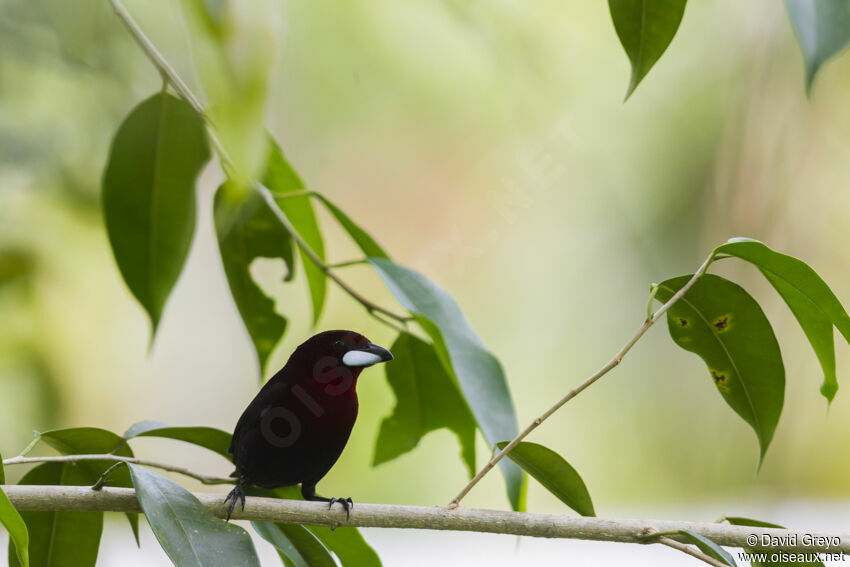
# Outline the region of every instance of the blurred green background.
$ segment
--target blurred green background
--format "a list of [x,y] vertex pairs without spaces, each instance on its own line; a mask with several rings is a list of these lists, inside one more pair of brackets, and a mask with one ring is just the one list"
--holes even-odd
[[[604,2],[434,1],[340,3],[319,0],[279,4],[280,41],[267,110],[270,128],[309,187],[325,193],[372,233],[399,262],[419,270],[449,290],[506,368],[521,424],[527,423],[611,357],[642,321],[650,282],[695,270],[710,249],[732,236],[750,236],[811,263],[847,305],[850,301],[850,191],[850,55],[840,56],[821,69],[810,100],[804,95],[802,58],[781,2],[692,2],[669,50],[626,104],[622,104],[630,70]],[[259,386],[255,355],[227,290],[211,222],[211,198],[222,176],[213,164],[199,181],[199,223],[194,247],[150,351],[148,320],[125,287],[111,255],[99,208],[99,184],[111,137],[125,114],[162,83],[103,0],[1,0],[0,5],[0,249],[18,254],[0,273],[25,273],[0,285],[0,452],[9,457],[28,444],[34,430],[86,424],[120,431],[143,419],[230,429]],[[567,458],[583,474],[600,515],[673,506],[686,511],[719,502],[780,502],[792,499],[845,499],[849,496],[850,348],[837,343],[840,390],[830,409],[819,393],[821,370],[793,316],[752,267],[726,260],[713,269],[752,290],[776,328],[787,371],[787,405],[759,476],[755,434],[721,401],[700,359],[673,346],[662,323],[652,330],[619,368],[557,414],[532,436]],[[381,370],[371,370],[360,381],[361,416],[342,459],[320,486],[324,494],[349,494],[361,502],[446,504],[466,480],[456,439],[445,430],[427,436],[414,452],[374,469],[371,462],[378,425],[395,403]],[[178,3],[127,0],[127,5],[158,46],[198,91],[186,16]],[[293,347],[311,335],[309,298],[302,273],[285,285],[281,262],[260,261],[254,271],[292,323],[270,366],[280,367]],[[393,335],[333,286],[320,328],[353,328],[388,346]],[[222,459],[167,441],[139,440],[137,453],[216,473],[231,472]],[[468,505],[507,507],[502,478],[493,473],[465,500]],[[358,289],[390,306],[392,298],[367,268],[357,267],[344,274]],[[342,261],[358,256],[343,234],[324,221],[331,258]],[[564,511],[563,505],[531,481],[529,510]],[[481,438],[479,461],[489,452]]]

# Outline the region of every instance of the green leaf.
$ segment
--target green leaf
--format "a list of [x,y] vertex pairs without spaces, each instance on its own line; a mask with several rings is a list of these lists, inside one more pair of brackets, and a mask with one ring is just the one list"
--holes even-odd
[[641,81],[661,57],[671,42],[677,31],[683,16],[686,0],[609,0],[609,9],[617,34],[624,49],[630,60],[632,69],[630,82],[626,95],[627,100]]
[[336,219],[366,256],[370,258],[378,258],[389,259],[388,255],[372,237],[356,224],[339,208],[322,195],[316,193],[316,196],[326,207]]
[[156,437],[167,438],[187,442],[210,450],[217,453],[227,459],[232,460],[228,452],[232,437],[230,433],[211,427],[193,426],[175,427],[161,422],[148,420],[134,424],[124,434],[125,440],[137,437]]
[[413,449],[425,434],[445,427],[453,431],[457,436],[462,449],[462,458],[472,476],[475,472],[475,441],[476,423],[456,384],[447,373],[433,346],[407,333],[401,333],[391,348],[396,361],[386,367],[386,375],[397,401],[392,415],[383,420],[378,434],[373,464],[377,465],[391,460]]
[[[84,511],[27,511],[20,513],[29,531],[29,565],[33,567],[93,567],[96,563],[103,525],[103,513]],[[45,463],[30,470],[19,482],[23,485],[54,485],[77,486],[90,484],[90,475],[84,468],[64,463]],[[10,567],[21,565],[10,544],[8,557]]]
[[131,292],[148,312],[155,333],[168,297],[181,272],[190,247],[195,227],[195,180],[210,157],[203,122],[188,104],[168,94],[160,93],[144,101],[133,110],[119,128],[114,138],[103,179],[103,206],[107,231],[113,252],[120,271]]
[[796,36],[804,55],[806,70],[806,91],[810,92],[816,73],[825,62],[843,50],[850,42],[850,0],[786,0],[786,5]]
[[259,567],[260,563],[250,536],[245,530],[238,526],[215,517],[188,491],[172,481],[141,466],[128,464],[141,507],[145,514],[154,534],[165,552],[177,567]]
[[[15,556],[20,564],[24,567],[29,567],[29,536],[26,524],[21,516],[9,500],[5,493],[0,488],[0,522],[7,530],[10,538],[9,551],[10,557],[14,549]],[[5,484],[3,480],[0,484]]]
[[294,267],[292,240],[272,211],[258,193],[253,191],[246,193],[236,190],[233,185],[223,184],[217,192],[214,203],[215,225],[224,268],[233,298],[250,335],[257,353],[261,371],[264,375],[269,355],[283,336],[287,326],[287,320],[275,311],[275,302],[263,293],[252,277],[250,269],[252,262],[259,257],[283,259],[291,276]]
[[[705,274],[667,312],[668,327],[672,338],[683,349],[696,353],[705,361],[714,384],[729,406],[754,428],[760,444],[759,468],[778,424],[784,401],[785,374],[780,350],[771,326],[757,302],[741,287],[717,275]],[[656,299],[664,304],[693,277],[687,275],[667,280],[659,284]]]
[[730,567],[737,567],[737,564],[732,556],[724,549],[709,539],[688,530],[675,530],[671,531],[653,533],[649,537],[655,537],[675,535],[683,536],[687,539],[704,553],[716,560]]
[[[382,258],[368,258],[371,263],[399,302],[414,315],[431,338],[444,366],[456,379],[467,403],[486,438],[491,443],[514,438],[518,432],[517,418],[503,369],[497,358],[489,351],[475,332],[453,298],[444,290],[417,272]],[[509,499],[514,510],[524,508],[524,474],[514,463],[503,459],[500,464],[506,479]]]
[[337,567],[331,554],[324,546],[308,529],[299,525],[265,522],[252,522],[252,525],[257,533],[276,548],[284,561],[288,560],[288,564],[297,567]]
[[27,252],[20,250],[8,249],[0,250],[0,285],[25,277],[32,273],[34,266],[34,259]]
[[[67,455],[94,454],[112,454],[132,458],[134,454],[123,438],[112,432],[104,429],[89,427],[81,427],[52,430],[41,433],[38,438],[61,453]],[[88,474],[87,479],[83,484],[94,484],[109,467],[113,465],[114,461],[81,461],[78,466]],[[123,467],[119,467],[110,473],[108,485],[117,487],[128,488],[132,487],[129,472]],[[126,513],[137,544],[139,544],[138,515],[134,513]]]
[[838,389],[833,336],[833,324],[850,343],[850,318],[842,305],[829,287],[812,268],[799,259],[776,252],[759,241],[744,239],[735,239],[715,249],[715,253],[734,256],[754,264],[774,287],[789,307],[800,324],[815,352],[824,372],[824,380],[820,391],[831,403]]
[[[284,156],[282,150],[275,141],[271,140],[271,150],[264,184],[274,195],[278,206],[301,237],[315,254],[321,259],[325,259],[324,242],[309,195],[287,196],[288,193],[305,190],[305,186]],[[313,306],[313,325],[317,323],[322,311],[326,297],[327,287],[327,279],[325,274],[299,247],[299,254],[302,260]]]
[[[539,444],[528,442],[520,442],[507,456],[538,481],[542,485],[565,504],[583,516],[596,516],[590,495],[584,482],[578,472],[565,460],[557,453]],[[508,440],[496,444],[497,449],[501,450],[508,445]]]
[[[824,567],[824,563],[820,561],[806,562],[778,561],[751,561],[751,567]],[[786,529],[784,526],[743,517],[725,517],[724,519],[733,525]],[[770,554],[773,551],[769,548],[757,548],[745,547],[744,551],[751,554],[764,553]]]

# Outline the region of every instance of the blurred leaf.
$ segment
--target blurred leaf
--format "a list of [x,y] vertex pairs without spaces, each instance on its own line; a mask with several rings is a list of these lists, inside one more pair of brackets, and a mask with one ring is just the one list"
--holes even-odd
[[322,195],[316,193],[316,196],[327,208],[367,257],[389,259],[388,255],[372,237],[350,219],[344,212]]
[[[757,302],[741,287],[717,275],[705,274],[667,312],[668,327],[672,338],[682,348],[699,355],[705,362],[715,386],[733,410],[752,426],[758,437],[760,446],[759,468],[778,424],[784,401],[785,374],[780,350],[771,326]],[[659,284],[656,299],[664,304],[693,277],[687,275],[667,280]]]
[[4,485],[6,483],[5,480],[5,472],[4,467],[2,461],[3,461],[2,454],[0,454],[0,485]]
[[[20,514],[26,524],[29,534],[29,565],[33,567],[93,567],[96,563],[103,525],[103,512],[77,511],[25,511]],[[49,485],[82,486],[90,484],[90,476],[84,468],[64,463],[45,463],[30,470],[20,481],[20,485]],[[16,567],[20,564],[10,544],[8,558],[10,567]]]
[[[133,457],[134,455],[130,447],[126,445],[124,439],[111,431],[90,427],[80,427],[54,430],[43,432],[39,435],[40,439],[64,455],[95,454],[113,454],[126,457]],[[81,461],[77,466],[88,473],[88,480],[85,484],[94,484],[114,462],[110,461]],[[111,472],[107,483],[111,486],[127,488],[132,487],[129,473],[124,467],[120,467]],[[127,513],[126,516],[130,524],[137,544],[139,544],[138,515],[134,513]]]
[[[26,524],[18,512],[9,500],[5,493],[0,488],[0,522],[5,527],[9,534],[10,539],[9,548],[9,556],[14,552],[19,563],[25,567],[29,567],[29,536]],[[4,479],[0,484],[5,484]]]
[[661,57],[671,42],[677,31],[685,11],[686,0],[609,0],[608,3],[612,19],[619,39],[630,60],[632,69],[630,82],[625,98],[630,96],[641,81]]
[[[751,567],[824,567],[824,563],[819,561],[809,562],[759,561],[751,561]],[[752,519],[740,517],[725,517],[724,519],[733,525],[772,528],[786,529],[784,526]],[[745,547],[744,551],[751,554],[762,553],[771,553],[771,548],[755,548]]]
[[392,415],[383,420],[378,434],[373,464],[377,465],[391,460],[413,449],[425,434],[445,427],[453,431],[457,436],[462,448],[462,458],[472,476],[475,472],[475,441],[476,423],[456,384],[447,373],[432,345],[406,333],[401,333],[391,348],[395,361],[386,367],[386,375],[397,401]]
[[8,250],[0,250],[0,285],[4,284],[21,277],[25,277],[31,274],[34,264],[33,258],[28,254],[22,251]]
[[115,135],[103,179],[103,207],[108,235],[117,264],[128,287],[149,314],[155,332],[168,297],[181,272],[191,244],[195,226],[195,180],[210,156],[202,121],[188,104],[168,94],[160,93],[140,103],[122,123]]
[[200,21],[205,25],[210,33],[221,38],[225,32],[227,21],[227,16],[228,0],[190,0],[199,17]]
[[774,287],[787,304],[799,322],[817,355],[824,372],[824,380],[820,392],[831,402],[838,388],[836,374],[833,335],[833,325],[838,328],[846,340],[850,343],[850,317],[829,287],[812,268],[799,259],[776,252],[759,241],[744,239],[736,239],[717,248],[714,252],[737,257],[755,265]]
[[805,60],[806,72],[806,91],[810,92],[816,73],[826,61],[843,50],[850,41],[850,0],[786,0],[787,9]]
[[[575,511],[584,516],[596,516],[590,495],[583,480],[575,469],[557,453],[539,444],[528,442],[520,442],[507,456],[521,467],[539,482],[550,492]],[[497,449],[501,450],[508,445],[508,440],[496,444]]]
[[252,522],[252,525],[257,533],[276,548],[285,564],[297,567],[337,567],[331,554],[315,536],[303,526],[268,522]]
[[125,440],[137,437],[156,437],[167,438],[187,442],[210,450],[217,453],[227,459],[232,460],[228,452],[232,437],[230,433],[212,427],[194,426],[175,427],[161,422],[148,420],[134,424],[124,434]]
[[[496,357],[484,346],[455,301],[448,293],[417,272],[396,264],[386,259],[373,257],[368,259],[399,302],[414,315],[431,338],[445,368],[456,378],[464,397],[485,437],[492,444],[504,439],[513,439],[518,432],[516,415],[502,366]],[[513,509],[520,510],[524,508],[524,475],[520,468],[508,460],[503,459],[500,464],[506,479],[508,495]]]
[[672,531],[652,533],[650,537],[654,537],[676,535],[684,536],[701,551],[707,555],[720,562],[731,567],[737,567],[737,564],[732,556],[723,548],[707,538],[688,530],[676,530]]
[[153,532],[165,552],[177,567],[259,567],[260,565],[253,543],[248,533],[240,527],[215,517],[188,491],[172,481],[141,466],[128,464],[141,507],[145,514]]
[[[304,190],[304,184],[284,156],[278,144],[271,139],[271,149],[264,184],[275,195],[277,204],[301,237],[319,258],[325,259],[324,242],[309,194],[296,197],[287,196],[287,193]],[[327,281],[325,273],[299,248],[299,253],[303,264],[313,303],[313,325],[317,323],[322,311],[326,297]]]
[[281,259],[285,262],[289,275],[293,273],[294,266],[292,240],[277,218],[259,194],[255,192],[242,193],[234,190],[232,185],[224,184],[216,192],[214,204],[215,223],[222,260],[233,298],[254,344],[259,360],[261,374],[264,374],[269,355],[283,336],[287,326],[287,320],[276,312],[274,301],[266,295],[253,279],[250,269],[253,261],[259,257]]

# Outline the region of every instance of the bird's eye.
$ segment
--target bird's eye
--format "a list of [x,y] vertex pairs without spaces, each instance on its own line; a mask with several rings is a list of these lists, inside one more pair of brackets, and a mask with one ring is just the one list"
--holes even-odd
[[333,345],[334,351],[338,353],[342,353],[346,350],[344,342],[341,340],[336,340]]

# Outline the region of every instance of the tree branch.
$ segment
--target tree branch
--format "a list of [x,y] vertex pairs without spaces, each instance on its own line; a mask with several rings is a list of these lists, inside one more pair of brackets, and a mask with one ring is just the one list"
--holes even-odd
[[635,333],[608,363],[578,386],[569,392],[549,409],[530,424],[488,462],[467,484],[450,503],[448,507],[457,507],[459,503],[474,486],[526,437],[535,429],[560,408],[618,365],[635,344],[658,319],[684,295],[707,270],[713,259],[713,251],[688,282],[654,313],[649,316]]
[[[163,77],[175,90],[196,112],[206,124],[210,139],[219,157],[225,171],[232,170],[232,161],[216,134],[211,120],[201,102],[160,52],[119,0],[109,0],[118,18],[122,21],[133,38]],[[315,252],[292,225],[275,201],[275,195],[266,187],[256,181],[251,184],[260,194],[293,240],[309,259],[329,278],[366,309],[371,314],[380,313],[401,323],[411,320],[410,316],[400,315],[365,298],[338,276]],[[386,323],[385,319],[375,317],[379,321]],[[309,196],[313,191],[304,193]]]
[[[65,455],[59,456],[25,457],[19,456],[3,460],[3,466],[22,464],[45,463],[49,462],[72,463],[83,461],[106,461],[118,463],[129,463],[147,466],[176,473],[193,478],[206,485],[225,484],[234,484],[236,479],[202,475],[182,467],[146,460],[109,454],[90,454],[86,455]],[[103,479],[97,482],[102,485]]]
[[[357,503],[347,521],[345,512],[340,506],[331,509],[324,503],[253,497],[248,497],[244,511],[237,506],[233,513],[234,519],[315,525],[446,530],[519,535],[524,536],[647,544],[646,533],[688,530],[710,539],[721,546],[748,547],[747,537],[755,534],[759,539],[764,534],[790,541],[796,536],[797,545],[783,548],[816,552],[850,553],[850,534],[801,532],[774,528],[757,528],[719,523],[705,523],[653,520],[611,519],[466,508],[404,506]],[[1,487],[17,510],[25,511],[53,510],[60,511],[82,511],[141,512],[134,489],[106,487],[95,492],[89,487],[67,486],[11,485]],[[196,498],[216,516],[224,518],[227,512],[222,494],[192,493]],[[832,543],[829,547],[803,544],[808,536],[819,536]]]

